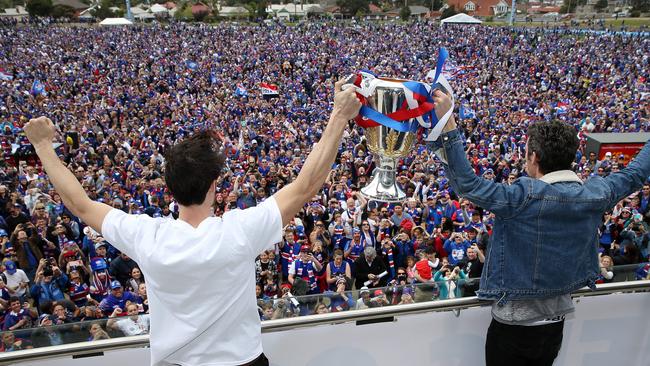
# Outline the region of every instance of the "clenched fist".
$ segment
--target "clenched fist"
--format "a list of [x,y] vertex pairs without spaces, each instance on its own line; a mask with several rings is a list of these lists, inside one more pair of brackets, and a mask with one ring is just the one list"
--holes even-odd
[[35,119],[31,119],[24,127],[26,135],[32,145],[37,149],[40,147],[51,147],[56,132],[56,128],[51,120],[46,117],[40,117]]
[[342,92],[342,87],[346,81],[342,79],[338,81],[335,85],[334,110],[332,114],[349,120],[355,118],[358,114],[361,107],[361,103],[357,97],[356,98],[355,88],[349,88]]
[[449,109],[453,107],[452,104],[451,98],[446,94],[440,90],[436,90],[434,93],[433,98],[435,104],[435,108],[436,116],[440,119],[446,114]]

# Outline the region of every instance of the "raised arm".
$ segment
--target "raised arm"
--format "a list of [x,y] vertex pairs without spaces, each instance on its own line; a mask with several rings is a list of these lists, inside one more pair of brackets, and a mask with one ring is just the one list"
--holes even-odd
[[350,88],[345,91],[340,90],[345,81],[341,80],[335,84],[336,91],[334,101],[334,107],[327,126],[320,140],[313,148],[295,181],[283,188],[274,195],[282,216],[283,224],[287,225],[303,206],[305,202],[315,195],[322,186],[329,173],[337,153],[339,144],[344,130],[348,126],[348,121],[357,115],[361,105],[355,94],[354,88]]
[[[434,144],[433,148],[440,155],[445,167],[445,171],[455,192],[475,204],[505,217],[510,215],[521,206],[521,200],[525,197],[523,183],[515,184],[508,186],[481,178],[476,175],[469,162],[463,148],[463,139],[458,129],[453,115],[449,119],[439,139]],[[437,91],[434,98],[437,108],[437,113],[443,113],[451,107],[451,101],[444,93]]]
[[25,132],[30,142],[32,143],[46,173],[68,209],[76,216],[80,218],[97,232],[101,232],[102,224],[105,216],[112,208],[105,204],[93,201],[89,198],[79,182],[76,178],[61,162],[52,146],[56,130],[55,126],[49,118],[45,117],[38,117],[40,118],[30,120],[24,127]]
[[608,207],[608,209],[624,198],[628,196],[635,191],[641,188],[643,184],[650,176],[650,141],[648,141],[636,157],[629,163],[627,167],[618,172],[611,174],[604,178],[605,182],[610,186],[612,194]]

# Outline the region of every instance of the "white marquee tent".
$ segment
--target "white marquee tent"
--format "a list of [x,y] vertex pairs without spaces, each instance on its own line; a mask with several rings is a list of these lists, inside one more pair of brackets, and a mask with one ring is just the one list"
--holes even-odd
[[132,25],[133,23],[125,18],[107,18],[102,21],[99,24],[103,26],[120,25]]
[[464,13],[460,13],[442,20],[441,21],[441,25],[448,24],[480,24],[483,22],[482,21]]

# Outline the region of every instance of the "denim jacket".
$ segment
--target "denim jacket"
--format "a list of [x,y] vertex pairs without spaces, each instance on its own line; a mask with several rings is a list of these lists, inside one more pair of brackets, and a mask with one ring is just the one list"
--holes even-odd
[[602,222],[602,214],[611,208],[619,201],[641,187],[650,173],[650,142],[644,148],[627,168],[606,177],[594,177],[582,183],[572,171],[551,172],[540,179],[521,177],[511,185],[496,183],[476,176],[464,153],[462,136],[457,129],[444,134],[434,144],[434,149],[442,145],[442,161],[446,159],[445,170],[451,185],[456,192],[476,204],[494,213],[496,217],[477,296],[482,299],[497,300],[501,305],[510,300],[541,299],[569,293],[586,285],[593,288],[599,272],[597,250],[599,243],[598,229]]

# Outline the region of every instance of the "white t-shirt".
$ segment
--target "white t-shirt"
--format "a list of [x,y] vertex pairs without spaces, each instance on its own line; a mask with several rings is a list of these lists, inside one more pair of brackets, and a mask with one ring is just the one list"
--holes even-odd
[[147,334],[149,331],[150,320],[148,315],[144,314],[145,315],[139,315],[136,321],[132,320],[130,316],[116,321],[115,325],[124,335],[128,336],[132,336],[144,334]]
[[262,353],[260,322],[255,297],[255,256],[282,240],[282,218],[275,199],[271,197],[258,206],[243,210],[227,211],[222,218],[208,217],[196,228],[181,220],[171,220],[140,215],[130,215],[115,209],[108,213],[102,224],[102,234],[107,241],[134,259],[139,265],[146,278],[150,310],[151,365],[238,365],[252,361]]
[[25,273],[22,269],[16,269],[16,271],[14,274],[10,274],[6,271],[2,272],[5,274],[7,281],[6,286],[13,288],[18,286],[17,290],[13,294],[9,293],[13,296],[17,296],[19,297],[24,295],[27,289],[19,287],[20,283],[23,282],[29,283],[29,279]]

